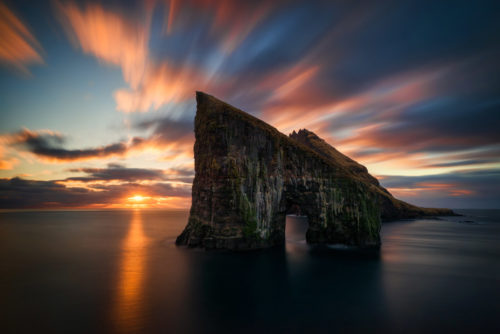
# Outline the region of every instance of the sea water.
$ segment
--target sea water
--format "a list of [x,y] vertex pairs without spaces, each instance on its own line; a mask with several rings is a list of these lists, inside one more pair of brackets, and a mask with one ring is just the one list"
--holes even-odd
[[174,246],[174,240],[187,223],[188,211],[117,210],[111,211],[74,211],[0,212],[0,333],[265,333],[396,332],[400,333],[423,332],[500,332],[500,210],[458,210],[466,216],[385,223],[382,228],[382,246],[379,252],[362,252],[348,249],[308,246],[305,241],[307,219],[291,216],[287,218],[287,242],[285,247],[261,251],[243,252],[206,251]]

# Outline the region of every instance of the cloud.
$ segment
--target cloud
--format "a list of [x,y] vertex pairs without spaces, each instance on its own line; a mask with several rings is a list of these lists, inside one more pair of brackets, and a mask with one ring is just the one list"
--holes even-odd
[[103,158],[113,156],[120,156],[126,154],[128,150],[141,146],[143,139],[137,137],[125,142],[119,142],[99,147],[82,149],[67,149],[62,146],[66,140],[62,135],[48,130],[36,131],[32,131],[28,129],[24,129],[16,133],[2,136],[2,142],[12,146],[21,146],[37,156],[48,160],[57,161],[72,161],[99,158]]
[[103,181],[120,180],[124,181],[153,180],[166,180],[166,175],[163,170],[157,169],[133,168],[127,168],[123,166],[112,165],[107,166],[109,168],[84,168],[70,169],[71,172],[88,174],[87,176],[67,178],[65,181]]
[[1,135],[0,138],[0,170],[9,170],[13,169],[13,167],[19,163],[18,159],[14,157],[9,157],[5,156],[5,149],[2,145]]
[[[229,90],[233,80],[216,71],[219,66],[211,62],[223,63],[235,49],[257,26],[265,18],[278,6],[278,2],[258,1],[216,1],[195,0],[191,1],[169,1],[167,32],[177,31],[176,26],[183,28],[196,22],[204,25],[204,39],[212,41],[213,45],[208,47],[206,57],[202,63],[196,64],[185,57],[181,60],[169,59],[153,54],[147,45],[151,42],[151,33],[154,6],[145,6],[143,15],[138,15],[141,19],[132,20],[123,13],[116,10],[106,9],[99,5],[87,5],[82,7],[70,2],[58,6],[61,19],[68,34],[83,51],[94,56],[105,63],[119,66],[129,87],[118,89],[113,93],[116,103],[116,110],[124,112],[145,112],[158,109],[166,105],[193,100],[195,90],[206,90],[211,87],[211,92],[223,92]],[[188,47],[199,48],[189,40]],[[224,52],[214,50],[214,46]],[[179,48],[178,42],[173,48]],[[196,54],[190,50],[189,55]]]
[[144,78],[140,85],[135,89],[118,89],[114,94],[117,106],[117,110],[125,112],[134,112],[136,111],[145,112],[158,109],[162,106],[169,103],[178,103],[192,98],[196,89],[202,89],[207,86],[208,80],[208,76],[198,69],[191,66],[179,67],[175,67],[166,62],[157,65],[149,64],[145,73]]
[[94,188],[111,184],[117,184],[134,183],[151,185],[159,182],[182,183],[191,184],[194,176],[194,170],[191,168],[176,167],[167,169],[137,168],[130,168],[123,165],[109,163],[106,168],[92,168],[88,167],[74,168],[67,170],[70,172],[84,174],[83,176],[68,177],[62,180],[56,180],[57,182],[68,185],[73,185],[77,184],[85,187]]
[[436,206],[436,203],[440,203],[440,206],[455,208],[497,208],[500,201],[500,171],[497,169],[492,169],[476,170],[472,169],[458,172],[432,175],[416,176],[382,176],[380,179],[381,184],[397,197],[415,204],[430,207]]
[[75,208],[98,207],[123,207],[136,205],[128,199],[135,194],[141,194],[149,198],[148,207],[168,207],[172,199],[183,199],[185,206],[189,205],[190,187],[180,187],[165,183],[142,184],[130,183],[115,185],[100,185],[92,188],[86,187],[69,187],[57,181],[45,181],[27,180],[19,178],[0,179],[0,208],[5,209],[38,208]]
[[40,44],[22,21],[8,8],[4,4],[0,3],[0,62],[12,67],[20,71],[25,74],[29,74],[28,65],[35,64],[42,64],[43,60],[40,54],[42,48]]
[[133,20],[118,12],[106,9],[99,5],[87,5],[82,8],[74,3],[70,2],[58,6],[61,19],[67,32],[74,42],[81,47],[84,52],[92,55],[104,63],[119,66],[129,87],[116,90],[113,94],[116,102],[116,110],[124,112],[145,112],[158,109],[165,104],[182,102],[192,98],[195,91],[201,87],[205,88],[210,76],[200,68],[188,65],[178,66],[167,61],[154,61],[149,52],[148,45],[150,38],[150,28],[152,16],[152,9],[148,5],[143,11],[142,20]]
[[258,25],[263,20],[275,9],[279,6],[282,1],[267,1],[263,0],[251,1],[227,0],[171,0],[167,1],[168,7],[168,16],[166,17],[165,32],[170,35],[177,27],[182,27],[190,24],[194,21],[206,21],[210,22],[210,33],[219,39],[222,50],[229,53],[235,50],[240,44]]
[[190,145],[190,149],[194,143],[194,120],[182,120],[174,121],[168,116],[161,116],[148,120],[144,120],[133,124],[133,128],[140,130],[150,130],[153,132],[147,137],[147,141],[162,146],[174,144],[181,147],[185,148]]
[[[85,176],[69,177],[65,179],[45,181],[24,179],[19,177],[7,179],[0,179],[0,209],[36,208],[78,208],[101,207],[107,208],[124,207],[138,207],[136,206],[167,208],[178,207],[186,208],[190,205],[191,185],[194,170],[173,168],[165,171],[158,169],[136,168],[130,168],[117,164],[108,164],[107,168],[79,168],[68,170],[74,173],[81,173]],[[139,194],[145,200],[137,204],[133,198]]]
[[[35,131],[25,128],[15,133],[0,135],[0,147],[2,150],[6,147],[15,147],[24,149],[32,153],[38,157],[50,162],[65,162],[94,159],[101,159],[116,156],[125,156],[129,154],[133,151],[140,152],[151,148],[163,150],[168,149],[170,154],[177,154],[184,153],[192,148],[194,141],[193,126],[192,121],[186,121],[182,120],[176,121],[169,119],[169,117],[162,116],[162,117],[137,122],[133,124],[133,129],[152,132],[147,136],[142,138],[137,136],[125,141],[120,141],[106,145],[95,147],[80,149],[68,149],[64,147],[67,141],[66,137],[59,133],[48,130],[43,130]],[[0,165],[6,168],[16,161],[12,160],[0,159],[4,163]]]
[[[498,58],[499,35],[494,33],[500,26],[493,9],[483,4],[457,3],[453,11],[435,2],[417,3],[386,2],[382,4],[345,2],[249,1],[172,0],[162,2],[140,2],[120,9],[116,3],[86,4],[71,1],[57,4],[64,28],[76,47],[106,65],[114,66],[122,71],[125,85],[113,91],[117,110],[124,112],[158,112],[131,116],[131,131],[147,134],[91,148],[69,149],[67,138],[57,133],[24,130],[9,138],[15,145],[53,163],[124,156],[153,149],[171,163],[191,159],[194,140],[191,116],[195,109],[193,99],[195,90],[204,90],[260,117],[285,132],[305,127],[316,132],[340,150],[356,159],[378,174],[443,174],[445,179],[424,178],[412,185],[420,194],[438,196],[440,192],[459,199],[482,194],[480,190],[447,178],[450,171],[498,166],[500,69]],[[110,182],[165,182],[155,172],[117,166],[106,168],[82,168],[72,181],[107,188]],[[184,170],[175,176],[186,181],[191,177],[187,163]],[[31,37],[16,30],[31,47],[39,52]],[[0,167],[11,167],[6,157]],[[152,11],[165,8],[164,15]],[[176,172],[170,169],[167,173],[171,177]]]
[[0,157],[0,170],[12,170],[14,166],[18,164],[19,163],[18,159],[13,158],[11,159],[1,159]]
[[[147,65],[149,32],[147,24],[128,19],[123,16],[108,10],[103,9],[99,4],[87,4],[83,9],[74,3],[68,2],[57,6],[61,15],[61,19],[69,35],[82,49],[85,53],[93,55],[104,63],[110,64],[121,67],[125,80],[134,88],[138,87],[142,80]],[[149,14],[145,13],[147,22]]]
[[[474,164],[492,164],[498,161],[498,156],[491,156],[491,149],[500,143],[500,138],[497,130],[500,125],[500,118],[496,110],[499,105],[492,88],[481,88],[481,95],[476,97],[479,92],[478,87],[462,84],[465,76],[471,82],[480,82],[489,69],[481,67],[484,62],[491,63],[490,57],[479,57],[462,61],[439,63],[391,75],[353,95],[342,98],[321,98],[316,89],[317,80],[321,80],[321,71],[314,77],[312,82],[298,88],[298,97],[294,91],[284,101],[277,99],[263,108],[262,116],[283,131],[288,132],[299,127],[306,127],[316,132],[340,150],[372,168],[378,173],[385,172],[410,173],[425,169],[433,173],[439,168],[459,167]],[[301,101],[300,95],[309,93],[316,105]]]

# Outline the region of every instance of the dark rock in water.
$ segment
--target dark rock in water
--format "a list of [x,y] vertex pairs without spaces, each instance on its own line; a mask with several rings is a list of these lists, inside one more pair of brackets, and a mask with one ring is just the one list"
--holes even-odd
[[478,225],[478,223],[474,221],[470,220],[460,220],[462,221],[458,221],[458,223],[467,224]]
[[[308,216],[309,226],[306,235],[307,242],[313,244],[342,244],[361,247],[378,247],[380,243],[380,222],[381,212],[390,218],[411,217],[429,214],[431,209],[422,209],[394,199],[363,166],[343,155],[311,132],[302,130],[288,137],[266,123],[207,94],[197,92],[197,112],[195,120],[195,177],[192,190],[192,204],[188,224],[176,241],[177,245],[223,249],[259,249],[284,244],[286,213],[299,208],[301,213]],[[440,215],[435,210],[431,215]]]

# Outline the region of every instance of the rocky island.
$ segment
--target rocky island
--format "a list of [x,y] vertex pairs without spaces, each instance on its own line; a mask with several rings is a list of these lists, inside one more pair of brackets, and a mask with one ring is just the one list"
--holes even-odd
[[420,208],[396,199],[369,174],[366,168],[338,151],[312,132],[304,129],[286,136],[270,125],[230,105],[202,92],[196,92],[197,110],[195,121],[195,176],[192,189],[192,205],[187,226],[177,239],[175,244],[212,249],[259,249],[285,244],[285,214],[298,211],[308,217],[309,227],[305,236],[309,244],[342,244],[360,247],[379,247],[381,220],[412,218],[423,216],[452,215],[452,210]]

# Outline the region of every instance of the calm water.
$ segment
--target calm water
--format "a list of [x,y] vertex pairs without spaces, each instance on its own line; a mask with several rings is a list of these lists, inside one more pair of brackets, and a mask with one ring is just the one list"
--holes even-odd
[[209,252],[175,247],[174,240],[186,223],[188,212],[162,211],[26,212],[0,213],[0,333],[80,333],[121,332],[162,333],[317,332],[425,332],[500,332],[500,211],[462,211],[469,216],[438,220],[403,221],[385,224],[382,229],[383,245],[379,254],[361,253],[339,249],[308,248],[304,240],[306,221],[290,216],[287,222],[287,244],[285,248],[245,253]]

